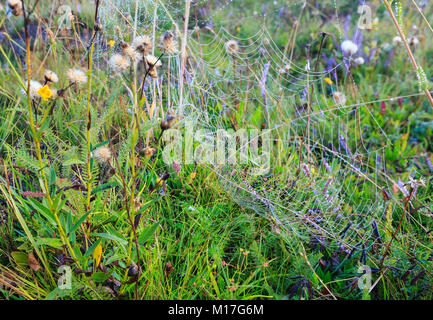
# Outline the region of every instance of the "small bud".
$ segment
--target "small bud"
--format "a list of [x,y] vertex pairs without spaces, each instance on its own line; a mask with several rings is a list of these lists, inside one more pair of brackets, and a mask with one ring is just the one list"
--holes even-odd
[[169,122],[167,120],[163,120],[162,119],[161,124],[160,126],[163,131],[170,129],[170,127],[171,127]]

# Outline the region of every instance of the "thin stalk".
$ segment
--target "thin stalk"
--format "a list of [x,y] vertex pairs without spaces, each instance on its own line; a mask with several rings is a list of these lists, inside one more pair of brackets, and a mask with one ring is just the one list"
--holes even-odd
[[[397,30],[404,44],[407,51],[412,64],[416,73],[418,73],[419,68],[417,63],[412,52],[405,35],[398,22],[396,18],[392,9],[391,5],[388,0],[384,0],[384,2],[390,15]],[[432,107],[433,107],[433,99],[428,89],[423,89],[423,90],[429,101]]]
[[182,42],[181,68],[180,81],[180,91],[179,110],[179,114],[182,118],[183,112],[183,102],[184,80],[185,66],[187,54],[186,55],[187,38],[188,24],[190,12],[190,8],[191,0],[185,0],[186,6],[185,11],[184,30]]
[[94,45],[94,41],[98,30],[97,26],[98,22],[98,12],[100,0],[96,0],[95,16],[94,21],[95,25],[88,53],[88,75],[87,92],[86,115],[86,119],[87,123],[86,128],[87,152],[87,192],[86,207],[88,212],[90,209],[90,205],[92,186],[92,179],[91,156],[91,139],[90,135],[91,123],[90,102],[91,98],[92,72],[93,59]]
[[48,185],[48,181],[45,174],[44,169],[41,150],[41,143],[37,128],[33,118],[32,101],[30,94],[31,69],[30,48],[30,38],[28,30],[29,16],[27,15],[24,0],[21,0],[22,5],[23,9],[24,23],[26,46],[26,54],[27,76],[27,99],[29,118],[30,128],[33,136],[33,140],[39,165],[42,182],[41,186],[45,192],[44,192],[50,208],[55,218],[58,228],[59,233],[63,244],[67,246],[73,259],[76,261],[77,265],[79,265],[74,252],[68,239],[63,229],[55,209],[53,209],[53,201],[50,194]]

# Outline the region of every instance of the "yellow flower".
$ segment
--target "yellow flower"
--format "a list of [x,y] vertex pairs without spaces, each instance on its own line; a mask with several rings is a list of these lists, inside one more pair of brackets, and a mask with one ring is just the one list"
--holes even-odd
[[108,43],[111,49],[113,49],[115,42],[114,40],[110,40],[109,42],[108,40]]
[[329,85],[332,85],[333,83],[333,81],[329,78],[324,78],[325,82]]
[[49,85],[45,85],[36,92],[42,97],[43,101],[47,101],[53,96],[53,92],[51,90],[48,86]]

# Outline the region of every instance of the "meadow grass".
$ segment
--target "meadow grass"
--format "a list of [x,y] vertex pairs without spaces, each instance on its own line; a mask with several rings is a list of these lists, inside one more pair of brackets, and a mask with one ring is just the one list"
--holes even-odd
[[[340,51],[345,22],[355,28],[357,7],[352,1],[338,1],[338,20],[332,0],[320,6],[271,2],[265,7],[255,0],[193,4],[189,14],[184,5],[170,1],[157,1],[143,9],[134,1],[114,1],[118,5],[121,25],[109,20],[102,1],[17,2],[14,13],[4,5],[0,21],[0,158],[0,298],[9,299],[432,299],[432,222],[431,195],[433,117],[428,97],[430,79],[421,74],[432,75],[432,33],[427,22],[433,14],[431,8],[420,8],[410,3],[403,5],[404,17],[396,13],[398,29],[408,38],[392,42],[398,32],[383,3],[373,4],[379,22],[363,32],[358,54],[367,60],[357,65]],[[162,151],[170,141],[163,136],[166,131],[183,126],[188,119],[198,128],[225,129],[256,128],[273,130],[271,169],[263,178],[247,175],[253,164],[222,168],[201,164],[165,163]],[[358,288],[362,264],[371,267],[372,286],[365,291]],[[69,16],[72,28],[62,28],[58,10],[61,5],[78,6]],[[280,73],[285,65],[274,65],[282,55],[302,67],[311,62],[310,68]],[[65,275],[60,266],[71,267],[71,288],[62,289],[57,281]],[[268,32],[258,47],[254,42],[258,20]],[[230,45],[217,28],[223,27],[239,39]],[[46,91],[34,90],[29,80],[39,80]],[[45,70],[54,70],[60,81],[49,81]],[[295,71],[304,78],[290,81]],[[409,61],[405,42],[417,69]],[[258,18],[263,10],[270,20]],[[331,59],[338,61],[334,71]]]

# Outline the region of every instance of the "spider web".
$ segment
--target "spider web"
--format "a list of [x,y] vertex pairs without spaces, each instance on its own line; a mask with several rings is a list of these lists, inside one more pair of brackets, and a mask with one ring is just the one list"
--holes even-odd
[[[172,90],[167,93],[167,109],[178,108],[182,100],[185,119],[193,120],[197,126],[214,132],[219,128],[227,128],[227,118],[238,113],[241,103],[244,109],[242,116],[237,118],[244,127],[263,125],[271,134],[275,148],[271,148],[270,167],[264,176],[251,173],[252,158],[248,164],[204,164],[218,176],[222,186],[238,204],[269,219],[279,226],[314,244],[335,246],[347,252],[357,249],[365,250],[382,242],[380,230],[386,229],[382,217],[389,208],[381,191],[396,183],[386,173],[385,152],[389,145],[388,139],[371,112],[369,106],[382,101],[391,101],[400,97],[374,101],[364,101],[359,91],[348,70],[352,70],[354,57],[341,55],[333,66],[315,71],[316,59],[323,58],[307,54],[294,56],[274,43],[274,36],[266,26],[266,21],[280,19],[286,9],[305,10],[304,1],[289,3],[279,1],[265,2],[261,8],[255,8],[254,14],[241,19],[238,23],[252,23],[258,27],[248,37],[240,37],[230,32],[231,6],[236,1],[215,1],[208,7],[206,20],[196,19],[196,27],[188,30],[188,57],[185,75],[181,75],[181,54],[161,57],[168,72],[153,80],[146,93],[149,99],[162,96],[162,85],[167,82],[169,87],[178,87],[183,76],[185,80],[184,96],[180,97],[179,90]],[[182,23],[176,24],[176,19],[183,14],[184,7],[168,7],[157,1],[142,1],[138,7],[134,1],[107,0],[101,11],[105,26],[109,29],[121,24],[126,12],[137,19],[122,26],[122,32],[127,32],[131,25],[140,33],[152,34],[156,42],[157,35],[168,30],[174,30],[181,43],[180,31]],[[334,12],[338,33],[336,40],[339,45],[349,36],[341,31],[348,28],[341,25],[337,0],[321,4]],[[382,134],[383,145],[368,146],[364,134],[373,127]],[[335,79],[337,72],[344,74],[343,88],[339,88],[337,83],[330,86],[324,79]],[[352,103],[342,102],[330,97],[336,91],[344,92]],[[235,40],[238,47],[235,53],[228,53],[226,43]],[[353,40],[362,36],[356,26],[350,26],[354,31]],[[249,98],[239,102],[239,92]],[[226,19],[217,18],[222,13],[228,12]],[[206,5],[206,1],[196,1],[197,6]],[[391,210],[402,205],[397,200]],[[215,30],[214,19],[221,26]],[[417,92],[406,97],[421,95]],[[405,187],[399,183],[401,191]],[[243,144],[240,149],[249,147]]]

